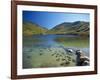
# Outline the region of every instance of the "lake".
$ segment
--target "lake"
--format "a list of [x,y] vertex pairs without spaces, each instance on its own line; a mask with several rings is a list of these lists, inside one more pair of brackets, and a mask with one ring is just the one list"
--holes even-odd
[[64,66],[62,67],[72,66],[76,66],[76,56],[74,52],[72,53],[67,52],[66,49],[71,49],[75,51],[76,50],[82,50],[85,54],[85,55],[89,57],[89,37],[82,37],[78,35],[56,35],[53,34],[49,35],[37,35],[27,36],[23,36],[23,68],[35,68],[50,67],[59,67]]

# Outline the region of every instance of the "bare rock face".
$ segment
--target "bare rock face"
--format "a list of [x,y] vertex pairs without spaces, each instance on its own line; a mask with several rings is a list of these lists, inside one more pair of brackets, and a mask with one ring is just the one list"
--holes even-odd
[[80,50],[77,50],[76,53],[77,57],[76,61],[77,59],[77,64],[75,65],[80,66],[85,66],[89,65],[90,61],[88,57],[83,54],[85,53]]

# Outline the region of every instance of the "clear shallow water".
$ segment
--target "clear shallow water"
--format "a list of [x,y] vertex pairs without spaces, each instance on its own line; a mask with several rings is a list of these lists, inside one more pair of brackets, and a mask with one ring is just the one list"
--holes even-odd
[[76,57],[77,56],[73,53],[70,53],[65,50],[65,49],[70,48],[74,50],[78,50],[78,49],[82,50],[85,54],[85,55],[89,56],[89,38],[83,37],[83,38],[77,35],[34,35],[32,36],[24,36],[23,39],[23,68],[32,68],[47,67],[53,67],[68,66],[76,66],[76,61],[75,63]]

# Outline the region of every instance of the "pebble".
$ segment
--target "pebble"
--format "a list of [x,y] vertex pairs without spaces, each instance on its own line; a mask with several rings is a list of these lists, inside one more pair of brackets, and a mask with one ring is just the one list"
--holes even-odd
[[67,61],[64,63],[67,64],[67,65],[71,63]]
[[28,59],[32,57],[31,56],[27,56]]
[[66,60],[67,59],[62,59],[62,61]]
[[43,53],[40,53],[40,55],[43,55]]
[[57,59],[56,60],[56,61],[60,61],[60,58],[59,58]]
[[62,66],[65,64],[63,63],[59,64]]
[[74,58],[73,60],[72,58],[72,62],[75,62]]

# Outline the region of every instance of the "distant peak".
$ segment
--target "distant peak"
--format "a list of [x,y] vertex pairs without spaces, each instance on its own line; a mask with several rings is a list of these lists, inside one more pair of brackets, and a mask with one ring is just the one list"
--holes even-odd
[[64,22],[61,24],[71,24],[71,22]]
[[76,21],[71,24],[76,25],[82,23],[87,23],[89,22],[81,21]]

